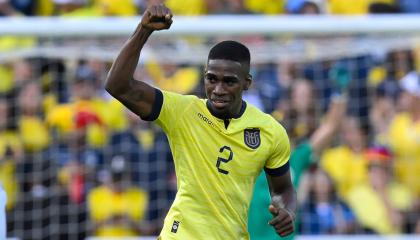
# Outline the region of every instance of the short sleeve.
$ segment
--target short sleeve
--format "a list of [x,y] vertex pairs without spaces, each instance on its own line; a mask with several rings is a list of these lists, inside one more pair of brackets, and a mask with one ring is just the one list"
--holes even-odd
[[153,109],[152,114],[156,114],[155,118],[155,122],[166,132],[164,133],[170,133],[171,129],[173,129],[177,122],[182,116],[184,112],[192,101],[192,96],[183,95],[171,92],[165,91],[161,91],[161,95],[162,101],[161,106],[157,113]]
[[270,157],[266,162],[264,169],[267,174],[276,176],[280,176],[286,173],[289,169],[290,148],[290,144],[289,139],[286,132],[284,128],[280,126],[278,132],[275,136],[273,143],[274,147],[273,151]]

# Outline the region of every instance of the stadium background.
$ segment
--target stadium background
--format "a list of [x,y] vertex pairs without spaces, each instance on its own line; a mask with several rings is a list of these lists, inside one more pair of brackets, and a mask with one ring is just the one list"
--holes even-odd
[[[321,0],[313,1],[291,0],[166,0],[166,4],[175,14],[173,29],[152,37],[143,54],[135,77],[161,88],[177,92],[202,96],[202,75],[206,54],[213,43],[223,39],[236,39],[249,46],[252,54],[254,85],[245,95],[246,100],[273,116],[286,127],[294,147],[304,142],[323,120],[333,97],[344,92],[348,94],[347,117],[342,120],[344,128],[338,130],[330,146],[314,158],[314,164],[307,169],[298,192],[301,206],[318,206],[315,212],[300,212],[300,221],[311,226],[302,224],[299,233],[308,237],[326,233],[330,239],[344,233],[360,234],[360,239],[374,232],[381,235],[398,234],[414,237],[420,233],[420,178],[420,123],[411,120],[413,110],[407,104],[407,95],[420,94],[420,84],[401,89],[401,79],[408,76],[416,78],[420,65],[420,26],[415,23],[420,19],[410,13],[420,13],[420,2],[412,0],[379,1],[367,0]],[[134,29],[146,5],[160,0],[132,0],[0,0],[0,7],[0,69],[0,180],[8,195],[7,215],[8,237],[20,239],[82,239],[88,237],[116,235],[153,236],[158,234],[164,217],[176,193],[176,178],[166,137],[155,125],[141,121],[108,95],[103,88],[103,83],[111,63],[124,41]],[[396,205],[390,207],[399,217],[384,215],[383,222],[399,223],[401,227],[392,229],[373,223],[367,227],[363,215],[374,214],[377,208],[364,201],[365,213],[360,215],[349,199],[351,189],[367,183],[369,160],[365,153],[374,145],[386,146],[392,153],[396,185]],[[342,213],[335,209],[326,219],[313,193],[320,190],[313,185],[320,168],[330,176],[326,182],[338,190],[329,193],[331,199],[340,199],[348,204],[352,217],[336,217]],[[322,225],[327,218],[332,222]]]

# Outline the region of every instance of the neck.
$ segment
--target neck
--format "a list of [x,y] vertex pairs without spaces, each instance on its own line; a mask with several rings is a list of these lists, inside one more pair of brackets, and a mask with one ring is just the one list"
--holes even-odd
[[239,106],[235,106],[234,109],[236,110],[232,113],[221,113],[221,114],[214,111],[211,105],[211,102],[209,101],[206,102],[206,105],[211,114],[216,117],[220,119],[226,119],[237,118],[241,117],[244,112],[246,108],[246,102],[242,100]]

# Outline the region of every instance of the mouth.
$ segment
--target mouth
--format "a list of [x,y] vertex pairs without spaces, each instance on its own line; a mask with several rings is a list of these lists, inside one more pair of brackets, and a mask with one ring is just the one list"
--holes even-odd
[[220,99],[212,99],[211,102],[214,107],[220,109],[225,108],[229,105],[229,101],[224,100]]

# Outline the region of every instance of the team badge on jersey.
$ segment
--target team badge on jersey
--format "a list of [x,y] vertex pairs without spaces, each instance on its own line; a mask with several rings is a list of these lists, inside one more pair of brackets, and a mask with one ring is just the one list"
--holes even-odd
[[260,129],[256,128],[253,128],[249,129],[245,129],[244,132],[244,141],[247,146],[253,149],[255,149],[259,147],[261,142],[260,135]]

